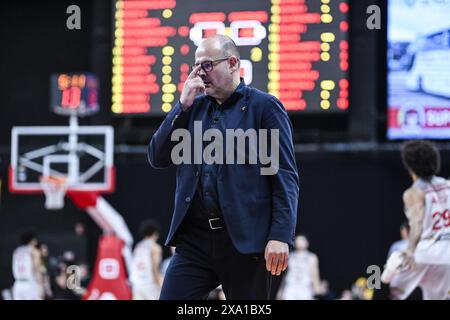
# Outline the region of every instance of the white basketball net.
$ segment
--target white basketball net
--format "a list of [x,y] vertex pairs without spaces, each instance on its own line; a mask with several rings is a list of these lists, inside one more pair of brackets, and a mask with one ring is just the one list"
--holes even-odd
[[50,210],[56,210],[64,208],[64,198],[69,185],[67,179],[63,177],[51,176],[46,177],[41,177],[40,184],[44,192],[46,199],[45,203],[45,207]]

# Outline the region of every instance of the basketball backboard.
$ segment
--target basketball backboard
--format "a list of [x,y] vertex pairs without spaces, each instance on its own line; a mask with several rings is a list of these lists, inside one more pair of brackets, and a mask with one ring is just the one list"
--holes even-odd
[[9,176],[9,190],[13,193],[43,193],[41,179],[48,177],[59,177],[66,178],[68,182],[68,191],[88,191],[104,193],[114,192],[115,176],[113,161],[114,135],[113,128],[109,126],[79,126],[75,125],[68,126],[17,127],[12,128],[11,141],[11,160]]

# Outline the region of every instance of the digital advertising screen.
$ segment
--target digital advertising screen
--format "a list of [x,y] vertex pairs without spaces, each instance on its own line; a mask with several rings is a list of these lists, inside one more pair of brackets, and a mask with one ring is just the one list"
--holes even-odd
[[388,128],[387,135],[388,139],[419,139],[423,138],[440,139],[450,139],[450,0],[388,0],[388,48],[387,52],[388,74]]
[[194,60],[195,50],[202,40],[214,34],[224,34],[230,36],[239,48],[241,59],[240,73],[246,84],[272,94],[281,100],[288,111],[311,113],[346,113],[349,108],[349,90],[348,71],[349,67],[348,18],[349,5],[347,0],[198,0],[186,1],[164,0],[116,0],[114,4],[114,41],[112,69],[112,113],[120,115],[137,115],[160,116],[170,111],[177,102]]

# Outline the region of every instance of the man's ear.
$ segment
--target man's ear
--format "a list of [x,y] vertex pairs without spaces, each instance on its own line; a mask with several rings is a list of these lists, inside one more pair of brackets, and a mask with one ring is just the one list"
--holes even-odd
[[230,67],[232,71],[238,70],[239,68],[239,59],[235,56],[231,56],[229,59]]

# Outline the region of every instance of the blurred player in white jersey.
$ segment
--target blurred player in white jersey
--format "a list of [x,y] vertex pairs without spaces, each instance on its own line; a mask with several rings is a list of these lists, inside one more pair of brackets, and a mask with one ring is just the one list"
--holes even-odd
[[160,265],[162,257],[162,248],[157,242],[159,234],[157,225],[152,221],[147,221],[142,224],[141,229],[141,235],[142,239],[136,246],[133,252],[132,264],[131,268],[130,279],[132,287],[133,300],[158,300],[160,292],[163,278],[160,271]]
[[298,235],[295,240],[295,251],[290,254],[287,272],[282,285],[280,298],[284,300],[312,300],[316,294],[320,294],[320,283],[318,259],[316,255],[308,250],[309,243],[306,237],[302,235]]
[[449,292],[450,288],[450,181],[436,176],[440,166],[440,158],[439,151],[432,143],[424,141],[406,142],[402,149],[402,159],[413,181],[413,185],[404,192],[403,197],[405,208],[405,213],[408,219],[410,227],[409,243],[407,249],[401,253],[402,261],[399,272],[395,273],[390,283],[391,289],[391,299],[406,299],[416,287],[421,287],[424,300],[435,299],[446,299],[450,298]]
[[14,250],[12,262],[13,274],[15,281],[13,287],[13,300],[43,300],[43,295],[42,276],[40,272],[41,262],[41,258],[39,250],[37,248],[37,240],[36,235],[30,231],[25,233],[21,237],[21,246],[20,246]]

